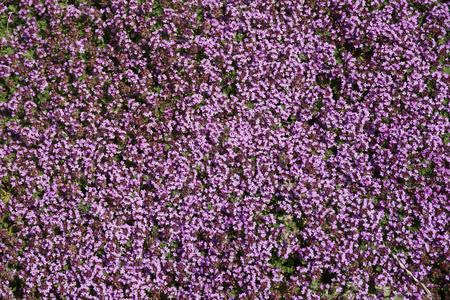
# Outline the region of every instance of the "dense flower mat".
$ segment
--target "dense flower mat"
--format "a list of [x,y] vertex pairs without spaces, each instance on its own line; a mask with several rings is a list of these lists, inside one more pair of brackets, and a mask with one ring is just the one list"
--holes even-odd
[[428,299],[450,299],[450,107],[450,15],[447,1],[348,1],[208,0],[198,1],[5,0],[0,2],[0,205],[0,299]]

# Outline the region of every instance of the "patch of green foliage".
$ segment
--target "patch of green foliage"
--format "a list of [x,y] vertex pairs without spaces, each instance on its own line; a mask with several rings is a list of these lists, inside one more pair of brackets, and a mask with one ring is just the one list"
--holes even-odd
[[10,194],[6,191],[2,189],[0,189],[0,198],[5,204],[9,204],[8,203],[10,199]]
[[85,213],[89,212],[91,208],[91,205],[89,204],[87,204],[83,201],[81,201],[81,202],[77,204],[78,209],[82,212]]
[[160,16],[163,14],[164,8],[162,5],[162,3],[158,0],[159,1],[155,1],[152,7],[152,13],[157,16],[159,17]]
[[436,166],[435,163],[431,162],[428,167],[421,170],[420,169],[419,175],[427,177],[432,178],[436,177],[436,174],[434,170],[435,166]]

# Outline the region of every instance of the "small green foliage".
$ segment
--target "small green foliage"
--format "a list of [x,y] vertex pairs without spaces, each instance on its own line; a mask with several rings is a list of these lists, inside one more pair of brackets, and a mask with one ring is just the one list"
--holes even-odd
[[450,119],[450,115],[449,111],[445,110],[441,110],[439,113],[440,115],[446,118]]
[[2,189],[0,189],[0,197],[2,201],[6,204],[8,204],[8,203],[10,199],[10,194],[6,191]]
[[237,203],[238,201],[239,200],[235,197],[231,197],[230,196],[229,201],[233,203]]
[[345,140],[341,139],[337,137],[336,136],[335,141],[339,146],[345,144]]
[[338,65],[344,64],[343,63],[342,54],[342,50],[340,48],[336,48],[334,54],[334,56]]
[[21,279],[16,275],[15,275],[13,279],[14,280],[11,280],[8,286],[8,287],[13,293],[17,300],[18,299],[23,299],[23,289],[25,286],[25,281]]
[[389,221],[389,215],[386,211],[385,213],[385,217],[382,218],[379,222],[379,226],[384,227],[386,227],[388,225]]
[[204,21],[204,14],[202,9],[198,9],[196,12],[197,15],[197,19],[200,23]]
[[47,89],[43,91],[45,92],[39,93],[36,96],[38,106],[39,105],[41,105],[46,102],[49,102],[50,100],[49,90]]
[[128,239],[126,246],[129,247],[130,247],[132,243],[132,239]]
[[247,36],[241,33],[237,33],[234,39],[233,40],[233,41],[242,42],[246,37]]
[[419,218],[415,217],[413,220],[413,222],[411,226],[409,227],[408,228],[410,232],[415,233],[413,232],[417,232],[419,231],[421,227],[421,223]]
[[91,284],[89,287],[89,294],[92,296],[98,296],[96,291],[95,291],[93,286]]
[[297,116],[295,115],[291,115],[288,120],[289,123],[293,123],[297,120]]
[[380,274],[382,271],[382,267],[378,265],[379,266],[375,266],[374,269],[376,273]]
[[119,162],[123,161],[123,155],[121,154],[115,154],[114,157],[115,161]]
[[38,21],[36,25],[37,25],[37,26],[41,31],[45,31],[47,28],[48,24],[46,20],[42,20]]
[[233,298],[238,297],[238,295],[240,295],[243,291],[244,290],[240,287],[234,287],[229,293],[229,295]]
[[35,193],[34,192],[33,197],[40,199],[41,199],[44,193],[44,190],[42,189],[37,189]]
[[32,61],[35,59],[36,51],[34,46],[31,50],[30,48],[26,53],[23,53],[23,56],[29,60]]
[[170,252],[167,252],[165,256],[166,258],[166,259],[170,260],[174,260],[174,256],[172,251],[168,251]]
[[152,13],[157,16],[159,17],[160,16],[163,14],[164,9],[160,1],[158,0],[156,1],[155,1],[152,7]]
[[446,145],[450,143],[450,133],[446,133],[441,135],[440,136],[444,144],[446,144]]
[[8,6],[8,10],[13,13],[16,13],[18,8],[16,7],[17,6],[12,4]]
[[236,95],[237,91],[237,87],[236,84],[232,84],[225,86],[223,89],[223,93],[228,96],[232,95]]
[[104,248],[104,243],[102,243],[101,247],[94,253],[98,258],[102,258],[105,253]]
[[11,47],[6,47],[2,49],[0,49],[0,56],[6,55],[10,55],[14,53],[14,49]]
[[81,202],[77,204],[78,209],[82,212],[86,213],[90,211],[91,207],[91,205],[89,204],[87,204],[83,201],[81,201]]
[[386,124],[390,124],[391,122],[390,118],[382,118],[382,123]]
[[422,177],[423,176],[427,177],[432,178],[436,177],[436,174],[434,170],[435,166],[436,165],[432,162],[427,168],[422,169],[419,173]]
[[318,111],[320,111],[321,108],[325,106],[323,103],[322,98],[320,98],[315,102],[314,107],[314,109]]
[[319,280],[313,280],[312,282],[311,280],[310,287],[311,289],[317,291],[319,288]]
[[364,252],[368,250],[367,243],[363,241],[361,241],[359,246],[358,249]]
[[156,93],[160,93],[162,89],[162,87],[158,85],[156,85],[153,89]]
[[14,226],[14,222],[13,222],[8,218],[12,215],[9,213],[5,213],[7,214],[4,214],[1,220],[0,225],[0,229],[5,228],[6,230],[7,228],[9,232],[11,232],[11,228]]
[[336,146],[332,146],[334,147],[330,147],[325,153],[325,156],[323,158],[324,161],[326,161],[332,156],[336,155],[337,153],[337,148]]
[[329,36],[331,32],[330,31],[316,30],[315,34],[316,34],[320,36],[324,36],[328,37]]
[[152,32],[157,30],[163,28],[163,23],[161,22],[157,22],[157,23],[151,26],[150,25],[150,29],[149,27],[150,31],[152,31]]

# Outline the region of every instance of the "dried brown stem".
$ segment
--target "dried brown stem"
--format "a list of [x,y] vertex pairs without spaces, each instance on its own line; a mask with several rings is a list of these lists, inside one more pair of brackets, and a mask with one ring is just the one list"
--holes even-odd
[[[398,258],[392,251],[391,254],[398,263],[401,268],[410,276],[411,276],[414,281],[422,286],[423,288],[430,297],[432,297],[432,294],[429,289],[412,274]],[[388,247],[383,243],[386,248]]]

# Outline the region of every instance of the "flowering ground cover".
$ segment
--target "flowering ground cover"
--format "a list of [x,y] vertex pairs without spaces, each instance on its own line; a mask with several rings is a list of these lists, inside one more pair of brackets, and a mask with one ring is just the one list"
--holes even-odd
[[0,299],[450,299],[450,7],[447,1],[415,0],[376,1],[255,0],[138,0],[4,0],[0,2],[0,272]]

